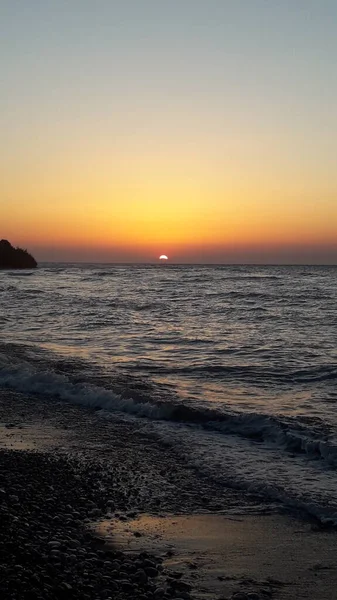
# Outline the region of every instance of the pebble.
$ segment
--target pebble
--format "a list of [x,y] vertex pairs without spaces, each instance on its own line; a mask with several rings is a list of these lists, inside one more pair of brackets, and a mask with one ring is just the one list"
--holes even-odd
[[154,578],[158,576],[158,570],[156,568],[152,567],[145,567],[145,572],[150,578]]
[[164,595],[165,593],[165,589],[163,587],[159,587],[155,589],[154,594],[155,597],[160,597]]
[[[171,580],[171,586],[180,591],[184,591],[189,592],[192,588],[192,586],[186,582],[179,580]],[[235,598],[235,600],[247,600],[245,599]]]
[[147,575],[143,569],[138,569],[134,575],[134,579],[141,582],[142,583],[146,583],[147,579],[148,579]]
[[52,547],[53,548],[58,548],[62,545],[61,544],[59,541],[50,541],[49,543],[48,541],[48,546]]

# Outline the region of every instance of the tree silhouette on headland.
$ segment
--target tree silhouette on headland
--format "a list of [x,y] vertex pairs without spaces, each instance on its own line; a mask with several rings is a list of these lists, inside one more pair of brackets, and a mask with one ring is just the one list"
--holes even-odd
[[19,269],[26,269],[36,268],[37,263],[33,256],[29,254],[27,250],[19,248],[15,248],[11,245],[9,241],[5,240],[0,240],[0,268]]

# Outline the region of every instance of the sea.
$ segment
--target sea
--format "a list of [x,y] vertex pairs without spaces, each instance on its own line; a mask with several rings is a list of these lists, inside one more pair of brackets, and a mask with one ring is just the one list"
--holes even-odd
[[263,502],[273,502],[287,510],[300,510],[324,523],[337,523],[337,266],[247,266],[72,264],[42,264],[34,271],[0,271],[0,387],[38,395],[96,408],[102,418],[133,420],[144,433],[172,446],[186,462],[220,485],[254,493]]

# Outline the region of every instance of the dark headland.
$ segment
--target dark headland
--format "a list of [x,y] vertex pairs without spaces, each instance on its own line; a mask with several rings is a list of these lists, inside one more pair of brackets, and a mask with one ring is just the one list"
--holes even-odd
[[0,242],[0,269],[31,269],[37,267],[37,263],[33,256],[29,254],[27,250],[19,248],[15,248],[11,245],[9,241],[3,239]]

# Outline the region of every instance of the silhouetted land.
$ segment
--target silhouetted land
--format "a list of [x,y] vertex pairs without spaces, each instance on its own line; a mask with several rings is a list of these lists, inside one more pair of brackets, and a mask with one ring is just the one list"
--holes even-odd
[[37,267],[37,263],[33,256],[29,254],[27,250],[19,248],[15,248],[11,245],[9,241],[5,240],[0,240],[0,268],[4,269],[29,269]]

